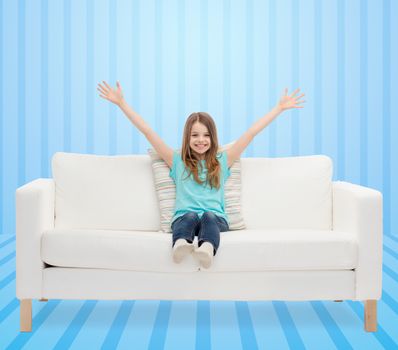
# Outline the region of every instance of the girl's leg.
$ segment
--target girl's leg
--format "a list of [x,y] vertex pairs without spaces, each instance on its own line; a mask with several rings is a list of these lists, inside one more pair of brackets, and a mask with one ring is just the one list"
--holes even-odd
[[197,213],[193,212],[189,212],[179,217],[173,222],[171,227],[172,231],[172,247],[174,247],[175,243],[178,239],[186,239],[191,244],[194,240],[196,227],[200,223],[200,219]]
[[224,232],[229,230],[228,224],[224,218],[218,216],[212,212],[208,211],[203,214],[200,221],[200,229],[198,235],[198,244],[199,248],[205,241],[211,243],[214,249],[213,255],[216,255],[219,246],[220,240],[220,232]]

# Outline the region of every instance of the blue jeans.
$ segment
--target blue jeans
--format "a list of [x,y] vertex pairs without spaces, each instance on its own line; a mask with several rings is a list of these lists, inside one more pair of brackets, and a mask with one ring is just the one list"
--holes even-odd
[[173,233],[172,242],[172,247],[179,238],[185,239],[190,243],[192,243],[196,234],[198,237],[198,246],[200,247],[202,243],[206,241],[211,243],[214,248],[214,255],[216,254],[220,241],[220,232],[224,232],[230,230],[227,222],[224,218],[217,215],[210,211],[204,212],[200,219],[199,216],[196,212],[190,211],[179,217],[172,223],[171,228]]

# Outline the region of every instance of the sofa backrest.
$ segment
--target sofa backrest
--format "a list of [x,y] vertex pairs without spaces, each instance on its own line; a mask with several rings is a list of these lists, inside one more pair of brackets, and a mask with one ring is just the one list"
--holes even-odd
[[52,159],[52,170],[55,183],[55,228],[82,228],[124,230],[145,230],[156,231],[160,230],[160,213],[154,185],[151,162],[149,155],[118,155],[112,156],[56,152]]
[[[160,230],[160,214],[150,159],[149,155],[118,155],[112,156],[57,152],[52,158],[52,170],[55,183],[55,228],[81,228],[123,230],[141,230],[156,231]],[[330,230],[332,223],[332,162],[329,157],[322,155],[279,158],[241,158],[242,178],[242,214],[248,229],[267,228],[301,228]]]
[[242,178],[242,194],[241,201],[243,218],[248,229],[265,228],[276,229],[280,228],[289,229],[311,229],[332,230],[332,160],[326,155],[312,155],[310,156],[302,156],[279,158],[241,158]]

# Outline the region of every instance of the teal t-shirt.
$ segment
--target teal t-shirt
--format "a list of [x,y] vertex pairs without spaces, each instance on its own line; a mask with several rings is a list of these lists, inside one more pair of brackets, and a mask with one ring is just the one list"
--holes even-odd
[[[189,171],[186,167],[182,159],[179,151],[174,150],[172,167],[169,172],[170,176],[174,181],[176,185],[176,198],[174,215],[170,222],[170,227],[174,220],[190,211],[196,212],[201,217],[205,211],[210,211],[219,216],[224,217],[228,224],[230,223],[225,212],[224,189],[224,185],[231,173],[227,165],[227,156],[226,151],[219,152],[216,157],[220,163],[221,169],[220,187],[218,190],[205,182],[203,184],[199,184],[194,180],[193,173],[187,178]],[[198,170],[198,175],[201,181],[206,181],[207,171],[205,160],[201,160],[203,167],[202,172],[200,166]]]

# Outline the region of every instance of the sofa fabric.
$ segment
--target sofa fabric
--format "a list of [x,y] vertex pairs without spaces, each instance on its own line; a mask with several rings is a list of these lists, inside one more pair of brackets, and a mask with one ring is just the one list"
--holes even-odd
[[332,178],[333,170],[331,157],[323,155],[314,155],[310,156],[304,156],[277,158],[241,158],[242,170],[242,212],[247,229],[273,229],[277,228],[288,229],[301,229],[332,230]]
[[[239,272],[281,270],[344,270],[355,269],[357,262],[357,243],[352,235],[343,231],[299,230],[239,230],[220,232],[221,248],[217,253],[212,266],[206,271],[217,272]],[[43,232],[41,243],[41,259],[49,265],[64,267],[96,268],[152,272],[191,272],[199,270],[197,262],[190,256],[180,264],[175,264],[172,260],[171,236],[156,232],[93,230],[64,230],[56,229]]]
[[42,278],[43,284],[42,294],[43,298],[56,299],[135,300],[211,300],[252,301],[279,300],[292,301],[356,299],[355,276],[355,271],[347,270],[323,270],[244,272],[238,273],[223,272],[215,273],[204,271],[193,273],[181,273],[143,272],[118,270],[52,267],[44,269]]
[[153,182],[150,157],[146,155],[118,155],[114,156],[68,153],[63,152],[56,152],[52,159],[52,170],[55,183],[55,228],[101,229],[118,230],[139,230],[156,231],[160,230],[159,219],[159,209]]

